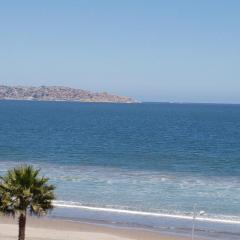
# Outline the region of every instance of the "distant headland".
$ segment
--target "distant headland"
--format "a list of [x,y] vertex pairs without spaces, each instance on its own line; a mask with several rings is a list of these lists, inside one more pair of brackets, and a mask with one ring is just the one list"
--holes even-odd
[[67,87],[59,86],[45,86],[35,87],[13,86],[8,86],[0,85],[0,100],[15,100],[50,101],[67,101],[88,102],[123,103],[136,103],[139,102],[130,97],[113,95],[106,92],[92,92],[84,90]]

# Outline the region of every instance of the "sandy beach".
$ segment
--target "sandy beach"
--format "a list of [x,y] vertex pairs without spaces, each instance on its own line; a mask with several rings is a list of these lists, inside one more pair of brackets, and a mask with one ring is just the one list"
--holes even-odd
[[[141,229],[125,228],[105,226],[89,223],[83,223],[65,220],[55,219],[36,219],[30,218],[28,220],[26,232],[26,239],[29,240],[95,240],[160,240],[186,240],[191,239],[185,237],[169,236],[156,232]],[[0,240],[10,240],[17,239],[17,235],[18,231],[17,221],[10,218],[0,217]]]

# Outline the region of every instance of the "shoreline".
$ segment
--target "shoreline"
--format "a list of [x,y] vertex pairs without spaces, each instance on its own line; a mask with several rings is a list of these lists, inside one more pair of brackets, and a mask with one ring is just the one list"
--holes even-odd
[[[54,211],[48,216],[57,219],[66,219],[71,221],[84,222],[113,227],[120,227],[134,229],[140,229],[157,232],[161,234],[163,233],[169,235],[178,236],[182,236],[187,238],[191,236],[193,218],[189,216],[183,218],[178,216],[177,218],[172,215],[160,214],[156,213],[154,214],[150,213],[125,210],[98,208],[94,207],[76,206],[68,205],[68,207],[59,205],[54,208]],[[229,239],[238,240],[240,235],[239,228],[239,223],[222,222],[219,218],[216,222],[205,220],[207,219],[202,220],[200,216],[196,219],[195,226],[195,237],[200,239],[229,240]]]
[[[70,204],[65,201],[55,201],[54,204],[55,207],[65,208],[70,209],[68,208],[76,209],[93,211],[100,212],[104,212],[115,213],[133,215],[145,216],[154,217],[160,217],[173,219],[188,220],[192,221],[193,217],[192,215],[182,215],[163,213],[158,213],[142,211],[133,210],[119,209],[115,208],[99,207],[83,205],[76,205],[79,203],[75,203],[69,202],[72,204]],[[197,218],[198,221],[203,222],[213,223],[234,224],[240,225],[240,219],[236,220],[232,219],[227,219],[221,218],[223,219],[217,218],[212,218],[208,216],[205,217],[199,216]]]
[[[85,222],[80,222],[76,221],[57,218],[53,218],[43,217],[45,218],[28,217],[26,229],[26,239],[37,240],[78,240],[145,240],[156,240],[160,239],[165,240],[190,240],[190,237],[188,237],[177,235],[173,235],[156,231],[131,227],[111,226],[93,223]],[[17,227],[17,219],[6,217],[0,216],[0,239],[8,240],[17,239],[17,235],[18,231]],[[194,238],[197,240],[201,240],[204,238]]]
[[142,102],[141,101],[129,102],[122,102],[106,101],[91,101],[75,100],[50,100],[34,99],[6,99],[0,98],[0,101],[14,101],[31,102],[54,102],[71,103],[89,103],[106,104],[122,104],[126,105],[131,104],[142,104]]

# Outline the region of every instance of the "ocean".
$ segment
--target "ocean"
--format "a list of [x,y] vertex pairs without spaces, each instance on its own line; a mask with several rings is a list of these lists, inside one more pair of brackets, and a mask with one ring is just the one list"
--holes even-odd
[[55,217],[63,217],[80,220],[95,221],[102,223],[117,223],[126,226],[146,227],[152,229],[179,233],[189,235],[191,228],[194,204],[199,214],[201,210],[202,215],[197,217],[196,234],[200,236],[208,236],[218,239],[240,239],[240,105],[147,103],[137,104],[116,104],[65,102],[2,101],[0,102],[0,175],[4,174],[8,168],[21,164],[28,163],[41,168],[44,175],[49,177],[51,182],[57,186],[56,193],[57,197],[56,208],[51,215]]

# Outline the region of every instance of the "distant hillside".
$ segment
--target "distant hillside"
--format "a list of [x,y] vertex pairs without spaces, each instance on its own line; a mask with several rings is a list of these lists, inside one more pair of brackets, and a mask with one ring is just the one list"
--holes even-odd
[[18,86],[0,86],[0,99],[9,100],[25,100],[48,101],[68,101],[91,102],[98,102],[121,103],[135,103],[136,101],[129,97],[113,95],[106,93],[107,92],[96,93],[79,89],[69,88],[70,87],[54,86],[28,87]]

